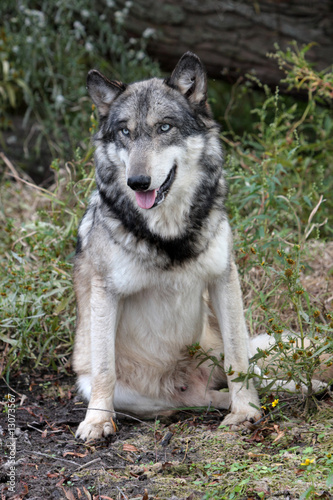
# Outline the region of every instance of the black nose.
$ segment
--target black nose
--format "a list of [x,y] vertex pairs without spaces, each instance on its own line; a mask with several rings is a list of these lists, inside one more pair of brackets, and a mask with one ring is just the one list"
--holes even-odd
[[133,176],[128,178],[127,183],[128,186],[135,191],[144,191],[148,190],[149,187],[151,182],[151,178],[150,176],[140,175],[136,175],[138,176]]

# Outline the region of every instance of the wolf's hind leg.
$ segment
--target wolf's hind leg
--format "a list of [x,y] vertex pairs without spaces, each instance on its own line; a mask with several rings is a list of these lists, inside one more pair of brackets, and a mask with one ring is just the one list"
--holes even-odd
[[143,417],[151,417],[161,413],[175,409],[175,406],[172,401],[161,398],[150,398],[149,396],[145,396],[136,391],[136,390],[124,385],[118,380],[115,387],[114,402],[114,407],[116,412],[128,412]]
[[207,380],[192,380],[188,387],[181,393],[181,397],[180,404],[184,406],[190,407],[203,406],[212,406],[216,408],[223,409],[229,409],[231,403],[230,394],[229,392],[221,391],[213,389],[209,389],[207,386],[208,377],[207,375]]

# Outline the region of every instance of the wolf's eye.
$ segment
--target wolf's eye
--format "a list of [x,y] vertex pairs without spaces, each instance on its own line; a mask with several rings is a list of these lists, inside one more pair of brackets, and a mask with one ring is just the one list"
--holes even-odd
[[170,124],[164,123],[166,124],[162,124],[160,127],[160,131],[163,132],[167,132],[172,128]]
[[122,134],[125,136],[129,136],[130,132],[128,128],[125,127],[121,129]]

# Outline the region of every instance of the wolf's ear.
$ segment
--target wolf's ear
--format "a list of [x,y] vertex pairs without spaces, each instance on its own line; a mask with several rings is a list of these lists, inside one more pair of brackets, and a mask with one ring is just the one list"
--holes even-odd
[[178,89],[190,102],[197,105],[206,101],[207,83],[207,79],[206,72],[199,58],[191,52],[186,52],[181,58],[177,64],[171,75],[165,82],[170,87]]
[[97,70],[92,70],[88,72],[87,81],[87,88],[92,99],[98,110],[101,117],[105,116],[108,114],[110,106],[116,97],[126,89],[126,84],[116,81],[110,81]]

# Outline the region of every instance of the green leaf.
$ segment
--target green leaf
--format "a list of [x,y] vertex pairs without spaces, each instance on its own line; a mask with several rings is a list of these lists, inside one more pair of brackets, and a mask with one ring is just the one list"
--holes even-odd
[[331,472],[330,473],[326,481],[326,483],[328,487],[332,487],[333,485],[333,471]]

